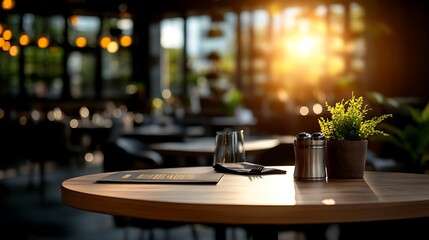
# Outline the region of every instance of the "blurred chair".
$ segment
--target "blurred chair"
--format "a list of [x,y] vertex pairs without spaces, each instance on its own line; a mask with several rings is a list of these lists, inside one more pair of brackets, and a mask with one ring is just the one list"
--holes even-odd
[[75,161],[77,165],[79,160],[83,155],[84,151],[83,147],[70,144],[69,131],[68,125],[64,122],[56,121],[43,120],[40,122],[32,123],[25,126],[25,136],[23,140],[25,141],[23,148],[26,153],[25,157],[34,163],[39,164],[40,172],[40,192],[43,194],[45,182],[45,163],[48,161],[52,161],[57,165],[70,167],[73,161]]
[[[164,162],[162,156],[156,152],[148,149],[144,143],[136,139],[124,137],[113,140],[108,140],[103,143],[101,147],[104,156],[103,169],[106,172],[112,172],[130,170],[146,169],[163,167]],[[149,239],[154,239],[153,231],[157,228],[167,230],[178,227],[186,226],[190,226],[194,239],[197,239],[197,233],[192,224],[179,222],[152,220],[148,219],[132,218],[120,216],[113,216],[114,223],[118,227],[125,228],[124,234],[124,238],[127,239],[128,235],[126,227],[136,227],[149,232]]]
[[22,125],[18,121],[6,119],[2,119],[0,122],[0,144],[1,148],[0,159],[0,170],[15,169],[19,170],[20,165],[27,161],[27,155],[28,137],[26,133],[27,127]]
[[103,165],[103,169],[105,172],[120,171],[139,169],[143,169],[156,168],[162,167],[164,162],[162,156],[156,152],[148,149],[145,144],[136,139],[120,137],[116,139],[107,140],[103,143],[101,147],[104,157]]

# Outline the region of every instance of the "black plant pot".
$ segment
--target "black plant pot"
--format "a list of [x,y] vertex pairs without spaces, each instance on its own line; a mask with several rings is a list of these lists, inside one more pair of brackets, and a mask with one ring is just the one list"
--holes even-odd
[[326,164],[327,168],[327,175],[328,179],[359,179],[363,178],[365,168],[368,140],[354,141],[342,141],[328,140],[327,143]]

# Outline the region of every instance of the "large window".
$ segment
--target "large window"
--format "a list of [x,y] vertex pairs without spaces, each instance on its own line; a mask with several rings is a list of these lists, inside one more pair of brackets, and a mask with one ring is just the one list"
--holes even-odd
[[[0,22],[0,92],[1,96],[18,96],[20,89],[19,80],[20,82],[20,75],[19,71],[20,67],[19,60],[17,57],[19,54],[19,49],[16,42],[11,41],[15,38],[14,33],[18,32],[20,27],[20,15],[12,14],[4,17],[4,22]],[[10,24],[6,24],[7,21]]]
[[[204,15],[187,17],[185,29],[180,19],[166,19],[161,26],[161,39],[168,38],[170,46],[177,46],[173,50],[181,54],[183,47],[187,49],[186,55],[188,72],[186,77],[173,69],[181,69],[179,58],[169,58],[162,62],[164,70],[170,73],[166,86],[174,89],[173,94],[186,90],[175,85],[181,81],[177,76],[185,77],[191,87],[187,89],[192,97],[197,92],[201,101],[209,97],[213,102],[220,98],[224,101],[227,92],[238,87],[250,105],[255,104],[254,108],[270,108],[271,113],[299,111],[300,107],[307,106],[310,113],[312,104],[323,104],[326,100],[335,98],[339,99],[349,96],[351,91],[361,91],[364,84],[363,75],[365,68],[366,47],[365,42],[365,12],[363,7],[357,3],[334,3],[308,6],[298,5],[269,6],[269,8],[247,9],[236,12],[224,12],[220,16]],[[186,46],[177,43],[183,40],[174,36],[168,31],[174,23],[178,24],[174,31],[179,35],[186,29]],[[172,49],[164,44],[164,49],[171,55]],[[193,90],[191,86],[196,86],[198,90]]]
[[[64,32],[65,22],[62,16],[43,17],[25,13],[22,17],[22,31],[15,32],[18,38],[21,49],[20,55],[16,56],[23,59],[20,71],[22,71],[23,81],[25,92],[29,97],[46,98],[54,98],[58,99],[61,95],[63,86],[63,64],[64,50],[62,46],[64,42]],[[21,41],[24,36],[28,36],[28,42]]]
[[87,98],[95,98],[95,88],[96,68],[94,67],[97,63],[96,62],[95,55],[90,53],[77,51],[72,51],[68,57],[67,64],[67,70],[70,77],[70,82],[71,96],[76,99]]
[[184,38],[183,27],[184,23],[183,19],[179,18],[175,18],[171,19],[168,19],[161,21],[161,35],[160,39],[161,49],[161,61],[163,64],[161,79],[161,83],[160,85],[161,89],[169,89],[177,96],[181,94],[183,83],[184,85],[183,72],[183,58]]
[[[205,106],[200,106],[204,100],[220,103],[219,107],[222,107],[223,96],[231,89],[235,89],[234,82],[235,60],[236,56],[235,49],[235,34],[236,18],[235,14],[228,13],[223,16],[213,16],[205,15],[188,17],[186,21],[186,33],[184,33],[184,22],[182,18],[166,19],[161,22],[161,44],[163,55],[161,71],[167,75],[162,78],[162,88],[170,89],[173,95],[178,96],[186,95],[189,99],[186,99],[190,111],[197,113]],[[183,62],[184,46],[184,40],[186,40],[186,63]],[[183,71],[183,64],[186,64],[187,72]]]
[[[101,33],[101,39],[109,38],[110,42],[101,53],[101,77],[103,80],[103,86],[101,91],[104,98],[120,98],[125,96],[127,92],[126,93],[127,86],[134,83],[132,77],[132,53],[129,47],[131,46],[133,33],[133,22],[131,19],[119,18],[104,18]],[[116,51],[114,45],[118,47]]]
[[126,87],[132,83],[132,57],[129,48],[132,44],[133,28],[133,20],[128,18],[121,18],[77,15],[65,16],[61,15],[47,16],[41,16],[28,13],[23,14],[8,14],[0,23],[0,67],[1,71],[0,75],[1,97],[8,96],[27,96],[31,98],[48,99],[58,99],[71,97],[75,99],[116,98],[126,98]]

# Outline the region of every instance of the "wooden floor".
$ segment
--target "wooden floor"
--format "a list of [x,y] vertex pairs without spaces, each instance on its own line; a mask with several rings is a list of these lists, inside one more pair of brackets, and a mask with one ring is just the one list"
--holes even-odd
[[[71,177],[101,172],[101,163],[86,163],[82,166],[75,166],[59,167],[54,164],[46,164],[45,187],[42,195],[38,184],[40,179],[37,173],[37,166],[31,164],[12,170],[0,172],[0,236],[14,236],[13,239],[39,239],[48,240],[53,239],[80,240],[101,239],[105,240],[122,239],[126,240],[137,239],[149,239],[149,232],[136,228],[120,228],[115,226],[110,215],[88,212],[66,206],[61,202],[60,193],[60,185],[62,181]],[[153,240],[187,239],[206,240],[216,239],[212,228],[204,225],[194,224],[168,230],[158,229],[153,230]],[[227,228],[226,239],[231,240],[248,240],[246,232],[240,228]],[[306,240],[305,235],[299,232],[289,231],[279,233],[279,240]],[[335,239],[336,231],[333,227],[330,239]],[[196,230],[198,239],[193,238],[192,227]],[[36,174],[32,175],[30,170],[35,167]]]

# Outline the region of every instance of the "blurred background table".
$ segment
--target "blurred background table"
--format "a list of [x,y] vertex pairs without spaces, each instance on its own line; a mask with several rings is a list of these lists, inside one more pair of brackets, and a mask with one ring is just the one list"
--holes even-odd
[[[199,137],[197,138],[189,138],[182,142],[167,142],[151,144],[148,145],[149,149],[157,152],[162,155],[166,162],[174,166],[210,165],[212,166],[215,142],[215,137]],[[253,161],[257,155],[262,153],[279,145],[280,141],[276,138],[266,137],[245,139],[244,147],[245,147],[247,161],[253,162]],[[178,165],[174,164],[175,161]]]
[[165,126],[153,124],[136,127],[134,129],[123,132],[122,137],[134,138],[139,140],[146,144],[152,143],[173,142],[183,142],[186,137],[202,137],[205,133],[205,128],[198,126],[183,126],[176,124],[165,125]]
[[[149,148],[160,153],[162,155],[170,155],[186,157],[212,157],[214,153],[214,149],[215,141],[214,137],[203,137],[199,138],[190,138],[183,142],[168,142],[152,144],[149,145]],[[253,139],[245,139],[244,145],[246,154],[252,154],[264,151],[271,148],[276,146],[281,142],[275,138],[255,138]]]

